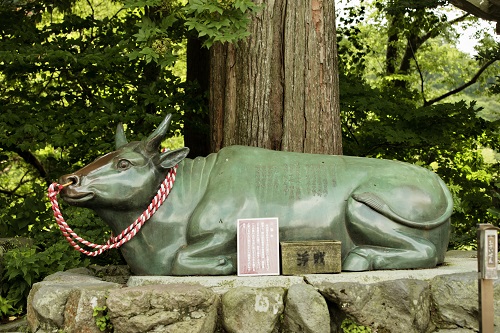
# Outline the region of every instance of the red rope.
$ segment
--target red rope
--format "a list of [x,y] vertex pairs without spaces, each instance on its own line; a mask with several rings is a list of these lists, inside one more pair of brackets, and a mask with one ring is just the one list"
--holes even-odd
[[[55,182],[50,185],[48,191],[48,196],[52,205],[52,209],[57,223],[63,235],[66,239],[75,249],[88,256],[97,256],[107,250],[120,247],[134,237],[148,219],[149,220],[152,216],[167,198],[172,188],[175,181],[176,173],[178,165],[170,169],[155,196],[150,204],[144,212],[128,227],[124,230],[116,237],[111,236],[105,245],[95,244],[84,239],[77,235],[69,226],[65,221],[60,210],[57,199],[57,195],[65,186]],[[78,243],[97,250],[94,251],[88,251],[82,248]]]

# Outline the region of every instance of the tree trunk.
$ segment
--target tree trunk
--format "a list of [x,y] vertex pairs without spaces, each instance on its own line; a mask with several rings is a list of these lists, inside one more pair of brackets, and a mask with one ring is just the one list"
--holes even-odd
[[396,73],[396,68],[397,68],[396,64],[398,55],[398,48],[397,43],[399,40],[398,32],[395,26],[397,23],[397,19],[393,17],[390,20],[390,25],[388,31],[388,37],[386,53],[386,74],[391,75]]
[[311,153],[342,154],[340,121],[334,1],[321,0],[297,1],[276,0],[266,2],[250,26],[250,37],[237,45],[214,44],[211,50],[209,111],[211,131],[210,147],[213,152],[225,146],[236,144],[261,147],[269,149]]
[[205,96],[209,89],[209,69],[210,65],[209,56],[209,52],[207,48],[202,47],[202,42],[196,38],[189,38],[187,42],[187,65],[186,80],[189,85],[186,92],[195,96],[201,96],[202,101],[196,101],[193,103],[187,103],[183,117],[184,123],[183,133],[184,135],[184,145],[190,148],[189,158],[194,158],[198,156],[207,156],[210,152],[209,120],[207,112],[208,106],[208,101]]

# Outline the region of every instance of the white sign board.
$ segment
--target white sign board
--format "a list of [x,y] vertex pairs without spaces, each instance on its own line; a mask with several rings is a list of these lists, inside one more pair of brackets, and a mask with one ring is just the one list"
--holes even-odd
[[279,229],[278,218],[257,218],[253,219],[237,219],[237,240],[238,276],[276,275],[280,275],[279,238]]

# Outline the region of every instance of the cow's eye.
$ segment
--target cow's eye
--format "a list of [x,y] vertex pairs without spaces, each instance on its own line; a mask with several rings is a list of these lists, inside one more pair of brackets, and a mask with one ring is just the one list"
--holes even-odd
[[128,169],[131,165],[131,162],[127,160],[123,159],[119,161],[118,160],[117,167],[120,170],[124,170]]

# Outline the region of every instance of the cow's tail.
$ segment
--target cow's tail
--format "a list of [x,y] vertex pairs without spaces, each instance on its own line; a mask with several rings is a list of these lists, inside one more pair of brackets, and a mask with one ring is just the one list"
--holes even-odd
[[377,212],[398,223],[413,228],[426,230],[430,230],[440,226],[448,222],[453,210],[453,197],[443,181],[439,177],[438,179],[443,191],[447,206],[445,210],[440,216],[433,220],[425,221],[414,221],[406,219],[395,212],[389,207],[385,201],[376,194],[371,192],[367,192],[356,194],[352,194],[353,199],[368,206]]

